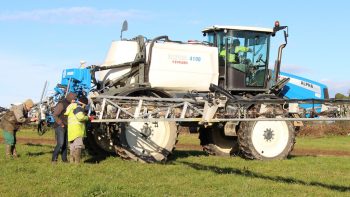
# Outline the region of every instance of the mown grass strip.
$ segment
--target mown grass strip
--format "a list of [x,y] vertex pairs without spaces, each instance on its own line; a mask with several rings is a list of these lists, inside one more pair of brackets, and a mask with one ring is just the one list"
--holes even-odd
[[[85,163],[80,165],[72,165],[59,162],[57,165],[51,165],[50,160],[54,145],[24,145],[18,144],[18,151],[22,156],[14,160],[5,160],[3,155],[0,159],[0,192],[2,196],[346,196],[350,194],[350,157],[336,157],[294,156],[287,160],[267,161],[255,161],[247,160],[237,157],[222,157],[206,156],[202,151],[186,150],[175,151],[171,161],[166,164],[143,164],[131,161],[124,161],[117,157],[108,157],[98,161],[85,155],[84,159]],[[331,142],[336,143],[343,138],[326,138],[321,143]],[[0,153],[4,153],[4,146],[0,146]]]

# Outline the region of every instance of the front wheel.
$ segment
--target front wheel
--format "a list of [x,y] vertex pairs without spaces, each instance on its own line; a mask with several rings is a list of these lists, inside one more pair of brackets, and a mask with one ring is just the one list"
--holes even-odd
[[160,122],[133,122],[126,124],[126,123],[122,125],[121,141],[124,148],[134,154],[135,158],[130,157],[137,160],[141,160],[145,162],[153,162],[166,161],[167,157],[173,150],[177,141],[177,130],[175,122],[158,121]]
[[[125,159],[131,159],[142,162],[162,162],[166,161],[168,157],[172,152],[177,142],[177,138],[178,134],[176,124],[175,122],[160,121],[156,122],[140,122],[120,123],[120,133],[118,139],[119,143],[117,143],[115,148],[116,152],[120,156]],[[142,88],[135,88],[119,94],[119,96],[141,97],[160,98],[171,98],[171,96],[165,92],[156,89]]]
[[91,124],[90,122],[87,127],[86,138],[84,138],[84,144],[91,155],[97,155],[109,153],[109,154],[114,153],[114,143],[111,136],[115,135],[114,132],[110,132],[116,129],[112,128],[116,126],[112,125],[108,125],[104,123],[98,124],[100,123],[95,123]]
[[242,156],[249,159],[267,160],[278,159],[283,159],[287,157],[293,149],[295,142],[295,131],[293,126],[291,122],[287,121],[255,121],[251,122],[242,122],[238,134],[239,146]]

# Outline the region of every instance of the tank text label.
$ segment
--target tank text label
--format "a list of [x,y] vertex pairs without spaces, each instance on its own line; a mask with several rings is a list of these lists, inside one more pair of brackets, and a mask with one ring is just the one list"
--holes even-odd
[[199,56],[194,56],[178,55],[168,55],[168,59],[174,64],[189,64],[189,62],[196,63],[198,63],[202,61],[202,58]]
[[168,59],[174,64],[188,64],[188,57],[184,55],[168,55]]
[[201,61],[201,57],[197,56],[190,56],[189,60],[195,62],[200,62]]

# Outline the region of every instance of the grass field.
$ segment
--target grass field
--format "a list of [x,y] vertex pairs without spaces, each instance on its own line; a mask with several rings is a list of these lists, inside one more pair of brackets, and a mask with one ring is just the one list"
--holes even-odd
[[[297,137],[296,141],[295,148],[304,149],[312,149],[333,150],[346,150],[350,151],[350,136],[327,136],[323,137]],[[183,144],[185,144],[198,145],[199,143],[198,135],[194,134],[187,134],[183,135],[179,135],[179,142]]]
[[[255,161],[247,160],[237,157],[226,158],[210,156],[206,156],[202,151],[193,151],[181,150],[175,151],[171,161],[165,164],[143,164],[131,161],[124,161],[117,157],[98,158],[84,157],[85,164],[73,165],[62,163],[53,166],[50,161],[53,145],[19,144],[17,148],[22,157],[14,160],[5,160],[3,156],[0,157],[0,196],[350,196],[350,157],[323,156],[319,157],[311,156],[294,156],[289,159],[280,161]],[[350,136],[321,138],[297,138],[297,147],[320,148],[329,148],[335,150],[349,150]],[[180,135],[180,143],[189,144],[197,144],[197,135]],[[24,131],[21,135],[26,136],[31,131]],[[4,146],[0,146],[0,152],[4,153]],[[54,136],[48,133],[41,137]]]
[[50,129],[47,131],[41,136],[39,136],[36,130],[36,128],[24,128],[26,129],[22,129],[18,132],[17,133],[17,137],[35,138],[46,139],[54,139],[55,133],[54,135],[54,130],[52,129]]
[[313,137],[299,137],[297,138],[297,142],[295,146],[297,148],[317,149],[327,150],[331,150],[350,151],[350,136],[326,136],[324,137],[315,138]]

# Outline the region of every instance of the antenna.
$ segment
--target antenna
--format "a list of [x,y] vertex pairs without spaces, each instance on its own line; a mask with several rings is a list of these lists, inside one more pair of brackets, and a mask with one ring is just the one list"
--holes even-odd
[[121,31],[120,40],[122,40],[122,35],[123,31],[127,31],[128,29],[128,23],[125,19],[124,22],[123,22]]
[[45,114],[43,112],[43,101],[44,97],[46,94],[47,89],[48,85],[48,81],[46,80],[44,84],[43,90],[40,98],[39,108],[39,112],[38,116],[39,122],[39,124],[41,120],[45,119],[44,117],[46,116],[41,114]]
[[47,79],[44,84],[44,87],[41,95],[40,102],[40,106],[42,104],[44,96],[46,93],[47,88],[48,84],[48,83]]

